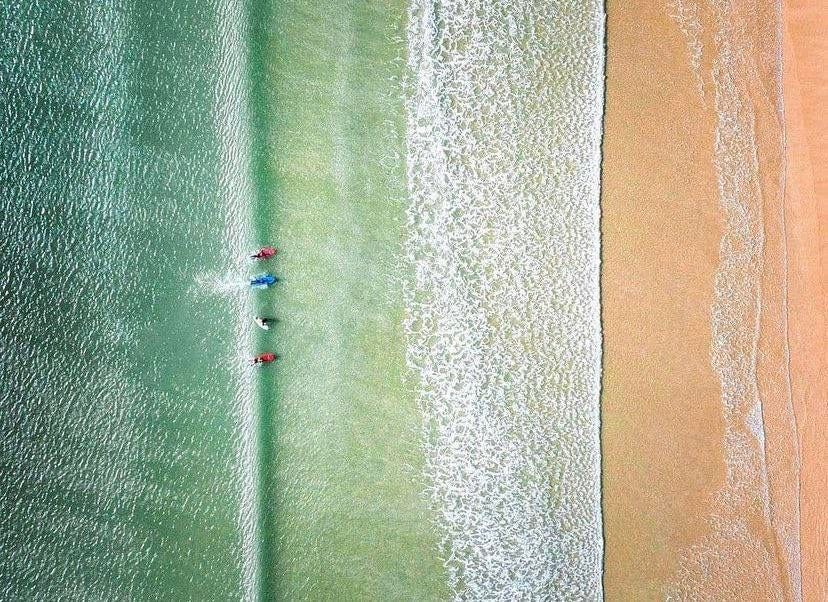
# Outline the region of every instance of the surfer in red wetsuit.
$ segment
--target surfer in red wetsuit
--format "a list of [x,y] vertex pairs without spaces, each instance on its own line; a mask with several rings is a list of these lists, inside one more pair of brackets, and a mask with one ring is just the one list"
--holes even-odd
[[267,246],[262,248],[255,254],[251,255],[251,259],[258,260],[265,260],[269,259],[273,257],[277,254],[277,249],[271,246]]
[[263,353],[259,355],[252,359],[252,365],[269,364],[277,359],[277,355],[273,353]]

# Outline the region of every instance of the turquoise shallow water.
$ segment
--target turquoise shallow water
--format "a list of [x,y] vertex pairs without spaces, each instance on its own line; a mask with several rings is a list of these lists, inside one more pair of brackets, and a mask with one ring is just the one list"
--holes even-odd
[[[405,7],[261,2],[250,4],[174,2],[162,8],[112,1],[102,3],[6,4],[2,10],[2,154],[2,256],[7,276],[2,286],[2,445],[0,598],[146,599],[335,598],[446,598],[447,592],[432,519],[426,510],[414,389],[406,379],[400,263],[405,209],[401,81]],[[274,268],[285,281],[281,290],[249,295],[242,282],[255,268],[243,257],[248,248],[276,240],[283,250]],[[273,349],[284,356],[281,367],[256,373],[242,365],[248,352]],[[282,320],[270,335],[251,332],[253,308]]]
[[256,45],[251,55],[253,158],[258,193],[256,228],[261,241],[278,240],[283,249],[277,264],[285,284],[257,301],[282,320],[272,336],[284,360],[262,377],[264,471],[262,521],[268,555],[261,572],[265,594],[284,599],[402,599],[419,600],[446,599],[449,594],[438,548],[439,538],[425,500],[419,422],[413,381],[405,365],[403,284],[408,268],[401,257],[405,235],[404,130],[402,91],[405,3],[321,2],[288,1],[262,4],[251,15]]

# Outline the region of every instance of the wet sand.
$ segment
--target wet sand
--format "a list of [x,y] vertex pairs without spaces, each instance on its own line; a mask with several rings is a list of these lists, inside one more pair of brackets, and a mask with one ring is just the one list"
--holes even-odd
[[[690,1],[608,5],[607,97],[604,150],[602,295],[604,340],[603,447],[606,595],[609,600],[717,597],[721,599],[796,599],[799,591],[798,459],[788,372],[782,127],[776,14],[736,4],[717,13]],[[715,153],[718,129],[720,144],[735,154],[723,158]],[[749,36],[720,36],[732,24]],[[753,408],[761,408],[761,428],[757,430]],[[751,51],[733,55],[745,43]],[[730,256],[719,245],[728,239]]]
[[824,463],[828,455],[828,446],[825,435],[828,428],[826,340],[828,273],[826,266],[828,246],[825,236],[828,200],[828,175],[823,168],[828,162],[828,119],[824,108],[828,105],[828,76],[824,70],[828,58],[828,42],[823,33],[828,14],[828,5],[801,0],[788,0],[785,4],[784,88],[786,131],[786,207],[789,286],[789,328],[793,401],[797,417],[801,455],[801,484],[800,499],[802,530],[801,545],[802,558],[803,600],[816,602],[828,599],[828,478]]
[[722,227],[716,192],[716,174],[709,157],[713,147],[714,121],[695,92],[696,79],[688,64],[685,40],[660,1],[637,4],[609,3],[608,12],[607,96],[604,141],[602,277],[604,356],[602,457],[605,535],[605,592],[608,600],[650,600],[662,598],[665,586],[678,567],[678,555],[706,528],[709,499],[724,483],[723,428],[719,386],[710,365],[712,284]]

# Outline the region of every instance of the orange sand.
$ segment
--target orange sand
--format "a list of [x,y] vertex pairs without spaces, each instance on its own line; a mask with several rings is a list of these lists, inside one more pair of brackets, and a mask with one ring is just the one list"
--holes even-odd
[[[756,384],[761,399],[765,444],[759,452],[768,469],[768,506],[763,505],[763,483],[758,474],[748,474],[747,490],[726,489],[725,476],[724,422],[721,385],[711,366],[713,284],[724,225],[713,155],[716,122],[711,71],[715,57],[715,14],[693,2],[646,1],[608,4],[607,96],[603,175],[603,255],[602,278],[604,346],[603,432],[605,551],[605,591],[608,600],[662,600],[669,587],[683,597],[756,600],[796,598],[799,589],[798,458],[790,389],[801,407],[804,378],[797,376],[789,383],[785,302],[786,215],[782,189],[784,165],[775,19],[771,4],[759,10],[748,2],[734,4],[733,22],[741,24],[755,55],[733,72],[754,116],[756,155],[759,167],[750,192],[762,215],[764,229]],[[824,336],[802,337],[801,286],[790,293],[792,364],[795,373],[803,362],[803,346],[825,343]],[[692,71],[687,33],[670,15],[678,5],[697,6],[700,29],[689,34],[700,42],[699,73]],[[807,249],[789,248],[793,265],[813,266],[813,234]],[[738,504],[730,507],[715,500],[723,491]],[[744,530],[736,539],[726,533],[730,525]],[[806,559],[817,555],[803,544]],[[806,592],[814,572],[806,570]],[[714,514],[725,528],[715,529]],[[798,221],[788,210],[787,221]]]
[[828,363],[826,359],[828,312],[828,263],[828,239],[825,232],[828,221],[828,54],[828,39],[825,35],[825,27],[828,22],[828,4],[806,0],[785,0],[784,92],[787,136],[786,208],[789,276],[789,330],[793,399],[798,422],[801,453],[801,484],[800,501],[802,530],[801,545],[804,600],[818,602],[828,600],[828,431]]
[[608,4],[607,102],[604,129],[602,211],[602,293],[604,352],[602,457],[605,536],[605,593],[607,600],[662,600],[665,586],[678,567],[678,557],[707,527],[709,498],[723,485],[725,467],[722,458],[723,428],[719,384],[710,366],[712,275],[718,262],[721,219],[716,192],[716,175],[711,161],[714,121],[694,92],[697,84],[688,64],[686,42],[660,0],[646,0],[633,4],[618,2]]

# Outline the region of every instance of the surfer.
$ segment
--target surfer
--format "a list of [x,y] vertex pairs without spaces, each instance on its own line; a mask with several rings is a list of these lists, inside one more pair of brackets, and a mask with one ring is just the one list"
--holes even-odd
[[267,273],[263,273],[256,276],[251,279],[250,284],[252,288],[267,288],[273,285],[279,281],[277,277],[272,274]]
[[257,325],[264,330],[269,330],[271,324],[274,320],[270,318],[262,317],[256,317],[254,320]]
[[272,353],[263,353],[251,359],[251,365],[257,365],[268,364],[278,359],[276,354]]
[[273,257],[277,254],[277,249],[273,247],[269,246],[265,246],[256,253],[251,255],[251,259],[256,260],[265,260],[269,259]]

